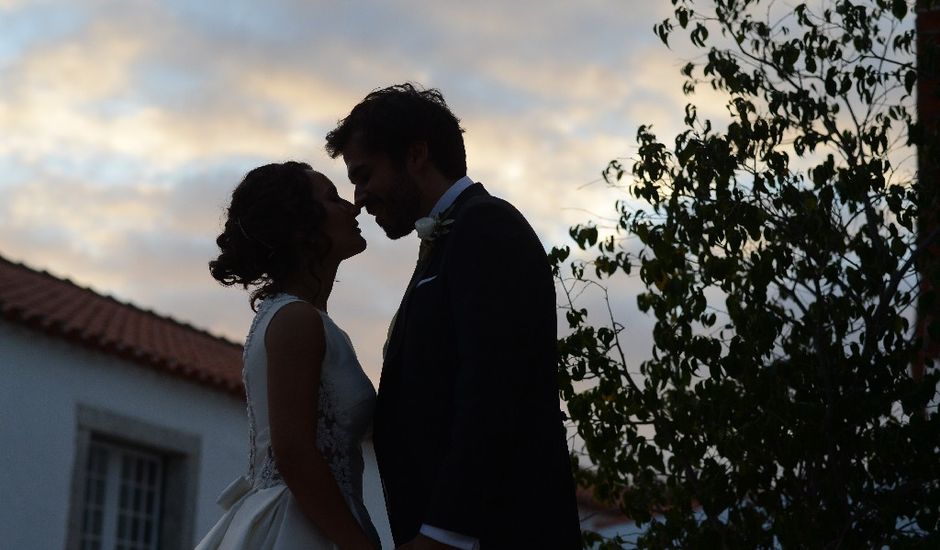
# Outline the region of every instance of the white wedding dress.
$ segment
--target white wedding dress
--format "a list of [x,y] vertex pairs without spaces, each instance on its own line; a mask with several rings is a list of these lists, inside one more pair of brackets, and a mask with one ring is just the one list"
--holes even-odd
[[[197,546],[196,550],[324,550],[336,548],[301,511],[296,501],[279,474],[271,445],[267,398],[267,359],[264,335],[274,314],[284,305],[301,299],[287,294],[278,294],[263,301],[254,319],[245,344],[243,378],[247,397],[250,447],[248,473],[234,481],[219,497],[219,503],[225,510],[224,515]],[[361,442],[370,430],[376,394],[373,385],[362,370],[348,336],[325,313],[321,312],[326,338],[326,349],[322,367],[316,445],[326,459],[349,508],[367,534],[380,547],[379,537],[363,502],[362,491],[363,460]]]

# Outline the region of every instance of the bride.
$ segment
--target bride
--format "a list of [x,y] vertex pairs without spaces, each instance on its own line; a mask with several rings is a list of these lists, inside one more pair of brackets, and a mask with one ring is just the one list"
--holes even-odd
[[245,344],[243,378],[247,397],[250,449],[247,475],[236,479],[218,498],[226,512],[196,549],[282,550],[305,549],[379,549],[378,535],[363,503],[361,441],[370,428],[376,392],[359,364],[349,338],[327,315],[327,302],[339,263],[363,251],[367,247],[356,222],[358,208],[340,197],[330,180],[304,163],[288,162],[259,167],[249,172],[233,192],[223,233],[216,240],[222,253],[209,265],[212,276],[224,285],[251,287],[251,304],[256,313]]

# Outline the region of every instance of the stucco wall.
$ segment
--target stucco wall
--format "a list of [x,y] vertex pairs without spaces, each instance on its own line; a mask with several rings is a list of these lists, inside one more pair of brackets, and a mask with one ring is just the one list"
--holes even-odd
[[[5,502],[0,508],[0,537],[5,548],[40,549],[60,549],[65,547],[75,452],[78,405],[82,405],[201,437],[201,450],[193,544],[214,525],[222,510],[215,504],[216,495],[236,476],[244,472],[247,458],[247,431],[245,409],[241,399],[48,336],[0,320],[0,494]],[[389,542],[374,465],[370,460],[366,474],[366,499],[377,525]]]

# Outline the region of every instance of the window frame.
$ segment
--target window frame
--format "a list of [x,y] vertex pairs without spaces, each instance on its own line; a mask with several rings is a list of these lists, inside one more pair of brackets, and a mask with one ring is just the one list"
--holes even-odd
[[92,439],[112,445],[125,446],[130,450],[140,450],[159,455],[163,460],[163,487],[160,510],[159,546],[161,550],[187,550],[193,547],[193,540],[201,447],[201,438],[197,435],[161,426],[103,409],[77,404],[76,409],[76,436],[65,550],[80,550],[87,466]]

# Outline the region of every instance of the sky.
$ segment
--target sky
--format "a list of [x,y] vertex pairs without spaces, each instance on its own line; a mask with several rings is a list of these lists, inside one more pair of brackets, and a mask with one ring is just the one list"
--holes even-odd
[[[626,195],[599,180],[609,160],[633,156],[637,126],[651,123],[663,137],[678,131],[686,102],[679,70],[686,58],[664,46],[652,32],[653,25],[667,16],[671,3],[632,0],[536,1],[419,1],[203,0],[0,0],[0,255],[236,341],[243,341],[252,313],[242,289],[220,287],[208,274],[228,197],[245,173],[258,165],[292,159],[306,161],[335,181],[341,195],[353,198],[341,159],[330,159],[323,150],[324,135],[370,90],[406,81],[440,89],[464,127],[470,177],[514,204],[527,216],[546,248],[569,243],[568,226],[613,213],[614,201]],[[330,316],[350,334],[366,372],[377,382],[387,326],[401,298],[418,252],[415,235],[390,242],[365,212],[360,219],[369,249],[341,265],[330,303]],[[626,344],[635,361],[648,354],[650,321],[635,311],[636,280],[617,280],[611,291],[618,317],[627,324]]]

